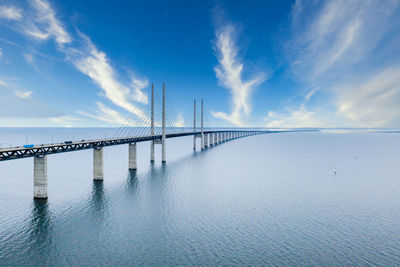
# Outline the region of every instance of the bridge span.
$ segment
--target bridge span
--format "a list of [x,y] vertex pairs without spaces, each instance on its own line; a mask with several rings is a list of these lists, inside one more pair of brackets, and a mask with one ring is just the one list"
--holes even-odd
[[194,124],[193,131],[184,131],[183,129],[179,132],[167,133],[165,105],[165,85],[163,85],[162,96],[162,105],[161,134],[155,134],[154,107],[154,88],[152,85],[151,106],[151,119],[149,128],[150,134],[146,135],[117,137],[92,140],[68,141],[62,143],[12,147],[0,149],[0,161],[13,160],[30,157],[34,158],[33,174],[34,186],[33,190],[34,198],[48,198],[47,181],[47,156],[53,154],[77,151],[89,149],[93,149],[93,180],[103,181],[103,147],[128,144],[129,170],[137,170],[137,142],[150,141],[150,161],[154,162],[155,158],[154,153],[154,145],[159,144],[162,146],[161,153],[162,162],[166,162],[166,139],[187,136],[193,136],[193,149],[196,150],[196,139],[201,138],[201,150],[222,143],[239,138],[255,135],[280,132],[285,131],[272,131],[256,129],[204,129],[203,104],[203,100],[201,100],[201,126],[199,130],[196,129],[196,100],[194,100]]

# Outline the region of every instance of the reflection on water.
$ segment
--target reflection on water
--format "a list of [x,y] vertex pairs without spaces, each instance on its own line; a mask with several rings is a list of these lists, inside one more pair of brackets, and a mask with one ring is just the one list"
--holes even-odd
[[107,214],[108,204],[107,206],[107,201],[104,190],[104,185],[102,181],[95,180],[94,179],[91,193],[91,197],[89,201],[89,210],[90,210],[93,217],[97,222],[102,222]]
[[[257,136],[225,143],[203,151],[192,152],[192,138],[180,138],[169,142],[167,164],[148,162],[149,154],[148,143],[138,145],[138,170],[127,170],[126,146],[105,149],[105,177],[103,182],[92,180],[90,169],[86,172],[91,153],[67,153],[49,158],[49,200],[31,200],[32,185],[30,161],[7,164],[7,173],[0,167],[0,178],[11,176],[9,180],[0,179],[0,266],[62,266],[133,265],[137,266],[206,265],[224,265],[228,266],[249,265],[262,266],[266,265],[289,266],[373,265],[392,266],[400,262],[400,192],[398,152],[400,148],[399,135],[389,134],[375,134],[294,133]],[[66,163],[77,168],[66,172],[59,171]],[[17,193],[5,199],[1,197],[11,190]],[[16,194],[26,189],[26,193]],[[332,173],[335,166],[337,174]]]
[[49,213],[48,200],[46,199],[34,199],[32,203],[32,213],[30,223],[28,226],[29,234],[29,243],[36,247],[38,247],[34,249],[42,250],[46,250],[51,244],[52,232],[52,225],[50,211]]

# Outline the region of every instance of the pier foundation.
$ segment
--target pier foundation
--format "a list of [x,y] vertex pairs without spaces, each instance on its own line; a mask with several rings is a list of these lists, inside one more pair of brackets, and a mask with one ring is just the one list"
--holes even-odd
[[41,199],[45,199],[48,197],[47,188],[47,156],[35,156],[34,159],[34,198]]
[[93,151],[93,180],[103,180],[103,148],[101,147],[99,148],[95,148]]

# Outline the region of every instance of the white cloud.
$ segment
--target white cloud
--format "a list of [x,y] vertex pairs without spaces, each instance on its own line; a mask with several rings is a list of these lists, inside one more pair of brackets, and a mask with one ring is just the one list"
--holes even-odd
[[269,111],[268,115],[265,119],[266,123],[265,127],[279,127],[295,128],[318,127],[324,127],[328,126],[327,122],[323,116],[317,112],[308,110],[303,104],[297,109],[293,109],[287,108],[287,112],[283,113],[277,113],[273,111]]
[[68,115],[61,115],[63,116],[54,117],[50,117],[49,120],[50,121],[59,125],[62,127],[72,127],[76,125],[78,123],[82,121],[82,119],[74,116]]
[[4,87],[7,86],[7,83],[0,79],[0,86]]
[[22,10],[14,6],[0,6],[0,18],[12,20],[21,20],[23,16],[22,15]]
[[33,63],[34,59],[34,57],[32,53],[26,53],[23,55],[25,60],[27,61],[25,62],[32,63]]
[[337,93],[336,103],[338,114],[342,115],[351,121],[351,122],[364,127],[382,127],[390,125],[400,126],[400,66],[385,69],[382,71],[373,75],[370,79],[336,86],[334,89]]
[[219,64],[215,69],[216,75],[220,83],[225,87],[229,89],[232,96],[232,110],[230,114],[222,112],[211,112],[214,117],[226,120],[238,126],[244,126],[243,115],[249,115],[251,111],[251,94],[255,87],[267,79],[265,73],[259,73],[246,81],[243,80],[243,69],[244,65],[238,55],[238,48],[235,42],[235,28],[231,25],[225,25],[225,26],[218,28],[216,32],[216,44],[214,48],[218,58]]
[[115,110],[106,106],[102,103],[97,101],[96,106],[97,104],[97,109],[95,114],[88,113],[83,111],[79,111],[78,113],[85,116],[101,121],[109,123],[115,125],[120,125],[135,126],[135,123],[131,121],[127,121],[127,119],[118,112]]
[[19,97],[20,98],[26,99],[31,97],[31,96],[33,92],[31,91],[25,91],[15,90],[15,95]]
[[42,40],[52,37],[56,40],[57,44],[62,45],[66,43],[71,43],[72,39],[70,35],[64,28],[61,23],[56,17],[55,13],[48,2],[43,0],[33,0],[32,4],[37,13],[34,19],[34,23],[26,28],[25,32],[35,38]]
[[132,77],[131,87],[132,87],[134,92],[132,98],[133,100],[141,103],[148,104],[148,96],[142,90],[148,86],[148,84],[149,84],[147,79],[141,79],[134,77]]
[[177,116],[176,121],[174,124],[174,127],[184,127],[184,119],[181,113],[180,112]]
[[[269,124],[274,123],[287,124],[291,126],[296,126],[296,120],[300,126],[320,126],[385,127],[399,127],[400,123],[397,105],[400,101],[400,87],[398,86],[400,71],[398,64],[400,56],[400,50],[398,43],[400,32],[399,1],[365,1],[361,0],[349,1],[339,0],[326,2],[296,1],[292,11],[292,30],[289,35],[293,37],[285,44],[285,51],[292,70],[297,80],[303,83],[305,87],[318,88],[314,93],[313,89],[304,97],[304,101],[299,108],[288,108],[276,114],[280,114],[274,121],[269,115],[266,120]],[[318,90],[319,99],[325,99],[310,104],[310,100]]]
[[[79,32],[73,41],[72,35],[64,27],[62,22],[57,18],[57,14],[47,0],[31,0],[33,9],[28,11],[30,16],[18,23],[16,29],[36,39],[43,40],[54,39],[60,52],[64,53],[67,59],[81,72],[89,77],[97,85],[102,89],[106,98],[110,100],[113,104],[126,110],[132,113],[140,120],[144,122],[149,121],[149,118],[142,108],[136,105],[134,101],[143,104],[148,104],[148,98],[144,90],[148,85],[148,78],[140,78],[132,72],[128,71],[129,82],[123,82],[118,76],[118,72],[110,65],[110,60],[104,52],[97,49],[97,47],[91,42],[90,38]],[[114,123],[117,121],[104,119],[112,117],[118,121],[122,121],[119,114],[118,116],[102,104],[97,104],[97,109],[101,112],[109,114],[108,116],[95,116],[101,120]],[[33,53],[25,53],[24,58],[29,63],[34,63],[34,54],[42,55],[39,51]],[[29,97],[27,92],[18,92],[19,96]]]
[[114,70],[109,63],[106,54],[103,52],[98,50],[92,43],[89,38],[81,34],[81,36],[85,41],[85,47],[79,50],[71,49],[66,51],[69,59],[75,66],[80,71],[91,78],[105,93],[105,96],[116,105],[123,108],[132,113],[140,119],[147,122],[149,119],[146,113],[140,108],[129,101],[129,99],[134,98],[138,91],[141,93],[141,100],[143,101],[144,95],[142,92],[143,87],[147,82],[140,81],[136,78],[135,83],[136,94],[132,94],[131,88],[123,84],[116,79]]

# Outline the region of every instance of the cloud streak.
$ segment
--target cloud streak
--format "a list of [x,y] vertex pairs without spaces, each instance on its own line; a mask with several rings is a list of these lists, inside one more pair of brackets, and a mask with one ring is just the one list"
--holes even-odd
[[30,98],[33,93],[32,91],[25,91],[15,90],[15,95],[19,97],[20,98],[26,99]]
[[0,6],[0,18],[10,20],[21,20],[23,17],[21,9],[18,8],[14,6]]
[[[306,88],[303,102],[296,108],[288,107],[272,116],[266,116],[267,126],[279,124],[298,125],[304,126],[309,122],[309,126],[384,127],[400,127],[400,122],[398,109],[395,104],[400,102],[400,89],[398,85],[400,74],[400,67],[398,63],[400,52],[398,45],[400,33],[399,1],[345,1],[344,0],[316,2],[298,0],[293,7],[291,31],[289,35],[294,36],[285,43],[285,53],[295,79],[301,83]],[[324,101],[310,101],[316,95]]]
[[[103,96],[107,98],[112,104],[119,108],[134,114],[138,120],[145,121],[149,120],[147,114],[135,103],[148,104],[148,98],[144,90],[148,85],[148,78],[140,78],[131,71],[128,71],[129,82],[124,82],[119,78],[116,69],[112,67],[110,61],[105,52],[99,50],[93,43],[90,38],[77,30],[76,34],[69,32],[49,2],[45,0],[31,0],[31,5],[32,9],[26,11],[27,16],[22,18],[22,10],[12,7],[0,9],[0,15],[9,14],[13,13],[18,20],[15,25],[16,30],[39,41],[54,40],[57,50],[63,53],[68,61],[80,72],[88,77],[104,92]],[[116,109],[107,107],[102,102],[97,102],[95,115],[85,114],[94,119],[115,124],[115,122],[121,122],[123,116]],[[19,91],[14,93],[21,98],[29,98],[32,93]],[[25,60],[32,65],[34,59],[32,54],[24,54]],[[21,14],[19,18],[17,14]]]
[[212,116],[228,121],[237,126],[244,126],[243,117],[249,115],[251,111],[251,94],[255,87],[267,79],[265,73],[259,73],[247,80],[243,80],[243,71],[244,65],[238,55],[238,49],[235,38],[235,27],[229,24],[218,28],[216,31],[216,44],[214,48],[218,59],[219,64],[215,68],[216,77],[221,85],[229,89],[231,96],[231,112],[230,114],[222,112],[212,112]]

